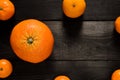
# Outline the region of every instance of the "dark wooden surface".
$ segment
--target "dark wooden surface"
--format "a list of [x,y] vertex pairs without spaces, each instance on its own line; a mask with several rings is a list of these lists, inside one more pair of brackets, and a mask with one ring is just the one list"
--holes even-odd
[[[15,19],[20,20],[22,20],[28,18],[36,18],[42,20],[64,20],[64,15],[62,11],[62,0],[34,0],[36,1],[32,0],[31,1],[29,0],[12,0],[14,3],[16,7],[16,12]],[[81,19],[80,17],[79,20],[114,20],[118,15],[119,17],[120,11],[119,12],[120,7],[120,0],[114,0],[116,1],[110,0],[86,0],[87,7],[84,15]]]
[[[0,44],[0,58],[6,58],[10,60],[12,62],[14,70],[12,74],[7,78],[3,80],[54,80],[54,76],[55,77],[62,74],[69,76],[72,80],[109,80],[111,79],[111,75],[113,71],[120,68],[120,34],[117,33],[114,29],[114,21],[120,14],[120,0],[86,0],[87,6],[86,10],[84,15],[76,19],[72,19],[68,18],[63,14],[62,9],[62,0],[11,0],[14,4],[16,8],[16,12],[15,14],[10,20],[6,21],[0,21],[0,37],[1,35]],[[16,24],[21,21],[25,19],[30,19],[28,18],[32,18],[40,20],[47,24],[53,33],[55,40],[54,50],[53,50],[52,54],[48,59],[41,63],[37,64],[33,64],[25,62],[19,59],[13,52],[10,46],[9,39],[11,31]]]
[[55,77],[62,74],[69,76],[71,79],[72,80],[110,80],[111,76],[111,74],[114,70],[119,68],[119,65],[120,61],[45,61],[39,64],[33,64],[35,65],[21,61],[18,62],[14,61],[13,60],[14,67],[14,71],[12,75],[7,79],[12,80],[54,80]]

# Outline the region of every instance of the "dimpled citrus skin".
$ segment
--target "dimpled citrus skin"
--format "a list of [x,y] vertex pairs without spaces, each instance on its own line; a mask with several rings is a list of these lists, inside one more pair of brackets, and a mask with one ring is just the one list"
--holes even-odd
[[13,69],[12,65],[10,61],[6,59],[0,59],[0,78],[6,78],[11,75],[11,74],[13,70]]
[[115,29],[120,35],[120,16],[116,18],[118,19],[115,20]]
[[10,40],[11,46],[16,55],[23,60],[29,62],[34,63],[38,63],[43,61],[48,58],[51,54],[53,49],[54,41],[54,39],[52,33],[48,27],[48,26],[43,23],[43,22],[33,19],[30,19],[22,21],[15,26],[12,31],[11,34]]
[[14,14],[15,12],[15,7],[13,3],[9,0],[0,0],[0,20],[4,20],[2,21],[10,19]]
[[61,76],[57,76],[54,80],[70,80],[70,78],[64,75],[59,75]]
[[120,80],[120,69],[118,69],[114,71],[112,75],[111,80]]
[[83,12],[84,13],[86,8],[86,4],[85,0],[63,0],[63,11],[66,16],[72,18],[76,18],[81,16],[82,14],[83,16]]

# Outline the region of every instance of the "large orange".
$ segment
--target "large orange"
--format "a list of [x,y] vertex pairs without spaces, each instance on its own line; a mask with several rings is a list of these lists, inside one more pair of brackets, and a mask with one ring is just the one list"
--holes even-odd
[[120,16],[116,18],[118,19],[115,20],[115,29],[120,35]]
[[86,8],[86,4],[85,0],[63,0],[63,11],[66,16],[71,18],[75,18],[79,17],[84,13]]
[[9,76],[10,76],[11,72],[12,74],[13,69],[12,65],[10,61],[6,59],[0,59],[0,78],[5,78]]
[[118,70],[115,70],[112,74],[111,80],[120,80],[120,69],[116,69]]
[[33,19],[30,19],[22,21],[15,26],[12,31],[10,39],[11,46],[16,55],[23,60],[29,62],[34,63],[38,63],[43,61],[49,57],[53,49],[54,41],[54,39],[52,33],[48,27],[47,25],[40,21]]
[[9,0],[0,0],[0,20],[7,20],[11,18],[14,14],[15,12],[15,8],[13,3]]

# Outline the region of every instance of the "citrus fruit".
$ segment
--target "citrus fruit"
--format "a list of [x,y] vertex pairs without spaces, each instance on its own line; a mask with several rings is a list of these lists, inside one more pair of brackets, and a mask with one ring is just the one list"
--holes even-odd
[[10,43],[13,50],[16,55],[21,59],[28,62],[34,63],[38,63],[43,61],[48,58],[51,54],[53,49],[54,44],[54,40],[53,35],[51,31],[46,24],[38,20],[34,19],[26,19],[28,20],[24,20],[20,22],[16,25],[15,26],[12,31],[11,34],[10,39]]
[[115,70],[112,74],[111,80],[120,80],[120,69],[116,69],[118,70]]
[[120,32],[120,16],[116,18],[118,19],[115,20],[115,29],[119,34]]
[[70,80],[70,78],[64,75],[60,75],[58,76],[53,80]]
[[13,3],[9,0],[0,0],[0,20],[4,20],[2,21],[10,19],[14,14],[15,12],[15,7]]
[[72,18],[76,18],[81,16],[82,14],[83,16],[83,12],[84,13],[86,8],[86,4],[85,0],[63,0],[63,6],[62,4],[63,8],[63,11],[66,16]]
[[6,78],[7,77],[12,73],[13,69],[12,65],[10,61],[6,59],[0,59],[0,78]]

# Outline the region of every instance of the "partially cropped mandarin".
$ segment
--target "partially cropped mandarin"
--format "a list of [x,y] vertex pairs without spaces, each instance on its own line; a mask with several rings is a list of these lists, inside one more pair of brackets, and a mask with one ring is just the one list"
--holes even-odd
[[70,78],[64,75],[59,75],[61,76],[57,76],[54,80],[70,80]]
[[79,17],[84,14],[86,8],[86,4],[85,0],[63,0],[63,6],[62,4],[63,8],[63,11],[66,16],[70,18],[75,18]]
[[116,18],[118,19],[115,20],[115,29],[120,35],[120,16]]
[[13,69],[12,65],[10,61],[6,59],[0,59],[0,78],[6,78],[11,75],[11,74],[13,70]]
[[111,80],[120,80],[120,69],[116,69],[118,70],[115,70],[112,74]]
[[15,7],[13,3],[9,0],[0,0],[0,20],[4,20],[2,21],[10,19],[14,14],[15,12]]

